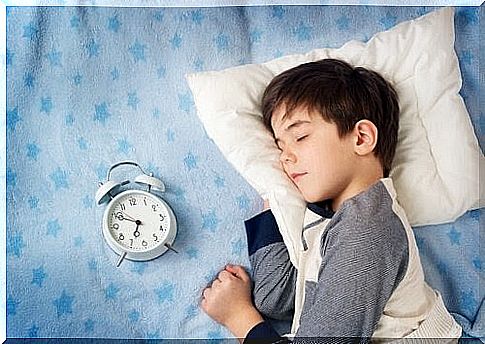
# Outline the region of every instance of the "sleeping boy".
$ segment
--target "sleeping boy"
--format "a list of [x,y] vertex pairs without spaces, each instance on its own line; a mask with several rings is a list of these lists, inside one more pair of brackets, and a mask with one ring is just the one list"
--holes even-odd
[[291,335],[295,341],[331,337],[338,341],[353,338],[439,338],[458,338],[462,330],[446,309],[440,294],[426,284],[414,236],[405,214],[396,199],[396,193],[389,175],[398,137],[399,109],[397,93],[379,73],[335,59],[325,59],[296,66],[275,77],[265,90],[262,101],[263,120],[281,152],[280,158],[281,166],[308,203],[302,236],[302,248],[297,269],[291,262],[274,217],[269,209],[245,222],[254,284],[253,290],[251,279],[242,266],[227,265],[203,293],[201,307],[211,317],[226,327],[241,341],[274,342],[286,341],[288,337],[281,337],[262,316],[279,319],[293,319]]

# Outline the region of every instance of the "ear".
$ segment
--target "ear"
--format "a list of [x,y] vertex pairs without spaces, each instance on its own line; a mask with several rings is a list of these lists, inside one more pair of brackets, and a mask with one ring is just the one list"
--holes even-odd
[[366,155],[372,152],[377,144],[378,132],[377,128],[373,122],[364,119],[360,121],[355,124],[353,132],[355,139],[354,146],[354,150],[356,154],[361,155]]

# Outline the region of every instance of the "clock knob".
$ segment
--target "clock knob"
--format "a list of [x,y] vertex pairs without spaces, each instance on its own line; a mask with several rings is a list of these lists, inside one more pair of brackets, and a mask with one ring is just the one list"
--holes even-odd
[[113,197],[110,193],[117,190],[122,184],[123,183],[119,183],[109,180],[104,183],[100,183],[100,186],[96,193],[95,198],[97,204],[99,205],[107,202]]
[[165,192],[165,186],[163,182],[159,179],[152,176],[149,176],[145,174],[136,177],[134,181],[139,184],[143,184],[148,185],[149,189],[152,188],[161,192]]

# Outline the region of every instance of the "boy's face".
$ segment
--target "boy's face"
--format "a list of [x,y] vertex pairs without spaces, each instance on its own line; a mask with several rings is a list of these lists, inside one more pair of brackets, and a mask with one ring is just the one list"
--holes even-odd
[[355,167],[353,163],[355,156],[353,148],[354,144],[352,134],[339,138],[336,124],[325,121],[319,113],[309,113],[305,107],[297,107],[290,116],[283,117],[285,113],[285,106],[283,105],[277,108],[272,117],[272,127],[274,131],[276,143],[281,151],[280,161],[285,172],[301,192],[306,201],[312,203],[331,199],[334,205],[340,197],[344,196],[352,180]]

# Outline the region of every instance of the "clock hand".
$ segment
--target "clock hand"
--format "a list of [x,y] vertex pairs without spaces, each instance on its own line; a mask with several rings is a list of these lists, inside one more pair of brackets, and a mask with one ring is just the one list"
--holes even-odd
[[132,217],[124,212],[121,211],[122,215],[123,214],[122,218],[129,221],[134,222],[138,221]]
[[136,237],[140,236],[140,231],[139,233],[138,228],[141,224],[141,221],[139,220],[134,221],[136,222],[136,226],[134,234],[134,237]]

